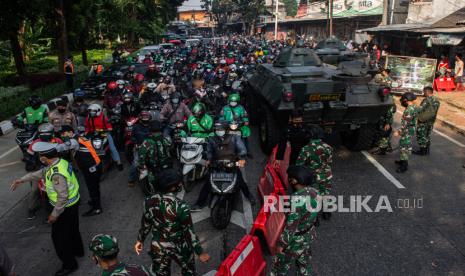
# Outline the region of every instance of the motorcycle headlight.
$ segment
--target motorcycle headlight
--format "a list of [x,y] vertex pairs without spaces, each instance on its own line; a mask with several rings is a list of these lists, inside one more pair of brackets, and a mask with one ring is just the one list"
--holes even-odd
[[97,150],[100,150],[102,146],[102,140],[98,139],[96,139],[92,141],[92,143],[93,147]]

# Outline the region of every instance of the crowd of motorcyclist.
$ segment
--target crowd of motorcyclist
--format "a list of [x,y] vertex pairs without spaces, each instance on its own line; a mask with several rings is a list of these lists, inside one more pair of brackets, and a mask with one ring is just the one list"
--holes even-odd
[[[17,119],[18,125],[25,129],[22,140],[23,155],[27,171],[36,170],[41,166],[37,156],[31,149],[31,144],[42,141],[64,144],[62,154],[76,163],[76,152],[86,152],[91,156],[98,155],[103,164],[95,167],[99,174],[87,175],[86,182],[96,182],[94,178],[107,174],[113,163],[120,171],[124,169],[120,153],[124,152],[130,167],[128,184],[131,188],[143,179],[144,171],[152,172],[159,170],[148,166],[158,166],[157,160],[161,152],[156,150],[151,157],[156,162],[144,162],[139,159],[140,151],[146,140],[156,133],[168,141],[170,164],[183,170],[182,146],[187,143],[200,144],[201,160],[194,167],[201,166],[200,172],[193,170],[193,176],[185,178],[185,182],[191,182],[208,175],[209,168],[217,166],[218,161],[228,160],[237,165],[238,185],[252,205],[256,202],[247,187],[243,172],[247,158],[253,158],[250,152],[248,140],[250,133],[247,111],[241,103],[242,89],[241,82],[246,73],[258,64],[272,62],[284,44],[277,42],[269,42],[243,37],[235,37],[222,44],[211,43],[192,46],[179,45],[171,49],[155,50],[139,60],[148,65],[145,73],[137,72],[135,64],[129,65],[127,71],[119,73],[120,79],[106,83],[102,104],[86,102],[84,91],[75,90],[73,102],[57,101],[55,111],[49,112],[38,96],[30,97],[29,105]],[[94,191],[90,209],[87,215],[96,215],[102,213],[98,191]],[[197,210],[206,205],[206,198],[211,189],[208,183],[203,188],[198,200],[192,209]],[[28,218],[33,219],[37,208],[37,197],[39,189],[33,187],[35,199],[31,201]],[[100,74],[104,68],[94,61],[91,70],[92,74]],[[91,145],[94,149],[89,149],[83,145]],[[146,183],[153,187],[157,183]]]

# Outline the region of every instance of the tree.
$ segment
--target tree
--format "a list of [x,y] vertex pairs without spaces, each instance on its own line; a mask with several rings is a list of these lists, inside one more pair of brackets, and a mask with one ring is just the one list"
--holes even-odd
[[289,16],[293,17],[297,14],[298,6],[297,1],[295,0],[283,0],[284,6],[285,4],[286,15]]

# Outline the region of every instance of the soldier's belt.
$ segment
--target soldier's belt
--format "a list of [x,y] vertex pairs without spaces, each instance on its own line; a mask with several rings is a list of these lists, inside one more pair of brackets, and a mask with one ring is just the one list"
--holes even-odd
[[301,236],[314,229],[315,229],[315,227],[313,224],[312,226],[305,229],[301,231],[295,232],[295,236]]

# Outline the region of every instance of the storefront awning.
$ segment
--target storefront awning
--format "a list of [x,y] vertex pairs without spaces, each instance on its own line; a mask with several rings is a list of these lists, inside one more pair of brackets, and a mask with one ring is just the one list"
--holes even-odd
[[358,30],[357,32],[365,32],[369,33],[380,32],[390,32],[401,31],[406,32],[424,28],[428,28],[431,26],[428,24],[393,24],[391,25],[382,25],[375,27]]
[[430,39],[431,43],[434,45],[444,45],[455,46],[460,44],[464,38],[465,35],[463,34],[431,34]]

